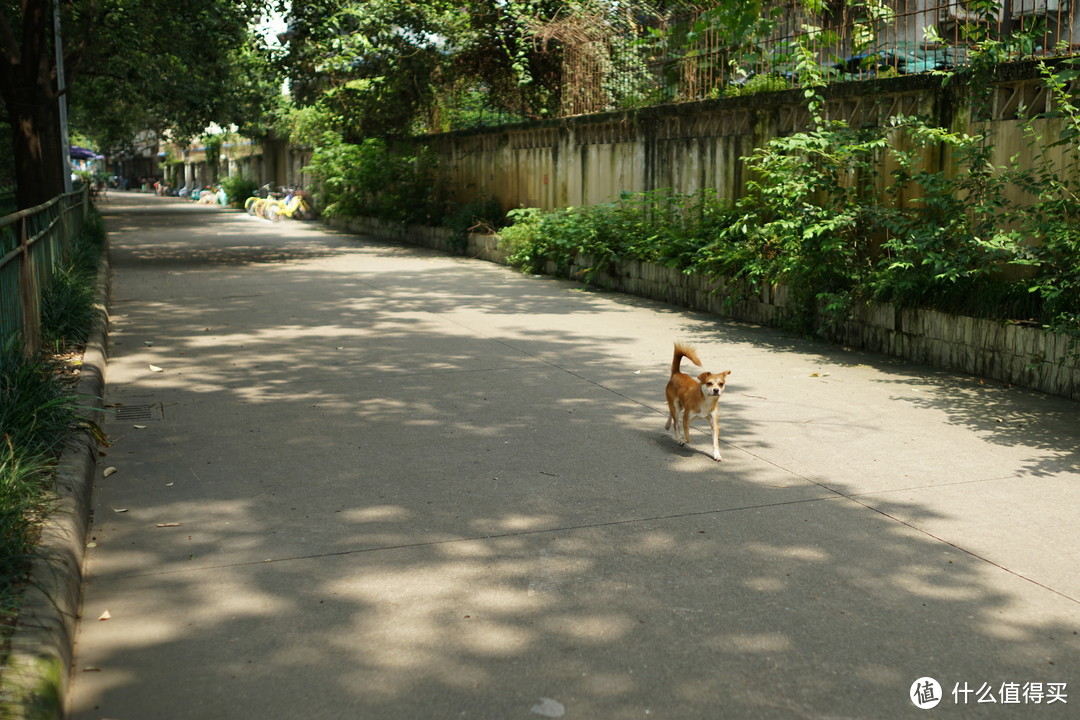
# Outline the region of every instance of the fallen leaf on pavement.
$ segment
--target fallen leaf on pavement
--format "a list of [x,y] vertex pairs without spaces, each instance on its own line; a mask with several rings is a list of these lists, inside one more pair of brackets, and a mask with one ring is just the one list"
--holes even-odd
[[103,477],[109,477],[117,472],[117,468],[111,466],[104,469],[103,473]]
[[552,717],[555,718],[565,716],[565,706],[561,703],[551,698],[541,697],[540,702],[532,707],[531,711],[536,714],[545,717]]

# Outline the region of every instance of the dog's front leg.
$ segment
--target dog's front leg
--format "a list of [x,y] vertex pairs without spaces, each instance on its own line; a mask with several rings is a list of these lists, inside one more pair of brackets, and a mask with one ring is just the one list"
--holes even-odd
[[716,461],[721,461],[722,459],[719,447],[719,432],[718,409],[715,408],[710,414],[710,418],[712,429],[713,451],[713,459]]

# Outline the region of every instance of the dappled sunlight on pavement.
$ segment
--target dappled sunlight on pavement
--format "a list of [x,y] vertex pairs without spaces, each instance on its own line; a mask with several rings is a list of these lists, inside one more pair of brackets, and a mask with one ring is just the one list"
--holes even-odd
[[[907,694],[916,678],[937,677],[951,706],[956,683],[1075,682],[1080,673],[1080,589],[1071,510],[1079,499],[1076,403],[1006,389],[624,296],[584,291],[574,284],[300,223],[271,225],[213,207],[197,213],[174,200],[123,196],[105,211],[112,234],[113,290],[107,463],[118,472],[99,480],[72,699],[75,718],[530,718],[903,717],[916,710]],[[675,338],[695,343],[708,370],[733,370],[721,406],[722,464],[712,461],[706,424],[681,448],[665,429],[664,389]],[[1038,716],[1065,717],[1070,703],[1038,707]]]

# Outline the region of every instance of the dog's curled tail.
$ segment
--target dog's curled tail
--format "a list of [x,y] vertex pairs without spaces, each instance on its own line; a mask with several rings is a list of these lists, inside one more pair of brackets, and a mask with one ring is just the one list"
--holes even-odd
[[672,376],[680,372],[681,359],[685,357],[699,367],[703,367],[698,357],[694,348],[683,343],[676,342],[674,346],[674,354],[671,371]]

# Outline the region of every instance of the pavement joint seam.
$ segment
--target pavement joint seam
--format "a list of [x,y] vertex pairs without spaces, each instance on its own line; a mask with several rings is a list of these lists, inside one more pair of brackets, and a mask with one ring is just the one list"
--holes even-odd
[[918,526],[865,503],[852,496],[851,501],[888,519],[967,555],[975,559],[992,566],[1006,573],[1050,592],[1060,597],[1080,605],[1080,598],[1076,598],[1007,567],[997,562],[935,534]]
[[875,497],[916,490],[926,490],[964,485],[968,485],[1018,479],[1024,476],[1015,474],[1009,474],[1009,475],[952,482],[939,483],[924,485],[916,485],[899,488],[858,493],[852,493],[851,498],[864,497]]
[[937,535],[917,525],[901,519],[858,498],[874,495],[870,493],[846,493],[793,471],[743,448],[738,449],[778,469],[808,482],[879,515],[897,524],[904,526],[937,542],[946,545],[975,559],[987,564],[1079,605],[1080,600],[1009,568],[989,558]]
[[835,495],[742,506],[730,508],[721,508],[656,516],[642,517],[539,529],[487,534],[428,541],[326,552],[235,563],[227,563],[196,568],[170,570],[109,576],[110,580],[181,574],[295,561],[312,560],[389,551],[457,544],[462,543],[603,528],[725,514],[746,511],[839,500],[842,496]]

